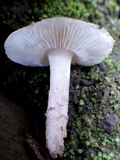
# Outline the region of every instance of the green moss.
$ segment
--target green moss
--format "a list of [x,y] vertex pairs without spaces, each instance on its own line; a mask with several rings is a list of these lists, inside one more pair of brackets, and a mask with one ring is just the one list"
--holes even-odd
[[[38,21],[46,18],[58,16],[63,16],[77,18],[81,19],[88,20],[88,18],[92,12],[92,11],[94,8],[94,6],[92,2],[86,1],[86,3],[81,2],[77,0],[73,0],[51,1],[45,0],[44,2],[40,0],[41,1],[34,0],[36,1],[29,2],[29,1],[24,3],[26,4],[21,3],[18,1],[14,2],[14,1],[12,2],[10,7],[5,7],[4,8],[4,4],[1,4],[1,6],[3,5],[0,10],[1,11],[1,15],[0,16],[4,23],[13,27],[14,28],[19,28],[22,26],[27,25],[31,22],[34,21]],[[23,17],[24,15],[24,19]]]
[[[90,21],[98,24],[102,23],[103,19],[105,20],[106,17],[105,16],[104,12],[116,13],[116,15],[119,14],[119,8],[117,4],[117,2],[113,1],[107,2],[96,0],[97,1],[88,0],[84,1],[74,0],[70,0],[54,1],[44,0],[44,2],[41,0],[27,1],[23,3],[24,2],[15,1],[11,2],[9,6],[1,1],[0,4],[2,6],[0,9],[0,17],[2,21],[6,24],[11,26],[15,29],[16,29],[29,24],[33,21],[38,21],[46,18],[58,16],[63,16],[76,18],[81,19],[86,21]],[[98,8],[102,7],[102,11]],[[112,16],[112,15],[113,14],[109,15]]]
[[[72,67],[71,84],[71,89],[75,91],[75,94],[70,94],[70,100],[73,99],[72,103],[75,110],[69,113],[70,118],[68,124],[68,137],[65,142],[65,151],[62,158],[73,160],[89,159],[93,160],[95,159],[100,160],[113,160],[111,159],[119,160],[120,156],[119,152],[120,148],[120,134],[119,125],[114,131],[114,137],[104,132],[98,125],[101,120],[108,115],[115,114],[120,117],[120,93],[118,88],[119,84],[116,80],[116,75],[120,77],[118,73],[119,69],[119,61],[117,64],[110,55],[102,64],[92,67],[90,67],[86,72],[84,67],[80,68],[81,67]],[[80,80],[90,80],[94,80],[95,83],[91,85],[80,85]],[[68,138],[72,136],[70,135],[74,135],[74,139],[77,143],[73,143],[73,138]],[[69,153],[69,149],[73,156],[71,157],[65,152]],[[80,75],[79,76],[75,83],[74,82],[76,75]],[[78,102],[74,101],[74,99],[78,99]],[[111,149],[115,151],[111,152]],[[70,107],[71,109],[71,104]]]

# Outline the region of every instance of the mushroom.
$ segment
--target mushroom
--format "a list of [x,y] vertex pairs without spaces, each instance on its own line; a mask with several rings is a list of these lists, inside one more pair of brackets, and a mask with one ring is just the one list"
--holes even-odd
[[48,101],[48,105],[46,113],[46,146],[50,153],[53,158],[57,158],[57,156],[63,152],[64,148],[64,138],[67,137],[67,131],[66,131],[68,119],[68,110],[69,94],[70,72],[71,64],[77,64],[85,66],[91,66],[99,63],[103,61],[111,52],[113,47],[114,41],[108,32],[104,28],[100,29],[97,25],[79,20],[70,18],[62,17],[55,17],[53,18],[49,18],[32,24],[26,27],[17,30],[10,34],[5,43],[5,51],[8,57],[13,61],[20,64],[28,66],[46,66],[50,65],[50,87]]

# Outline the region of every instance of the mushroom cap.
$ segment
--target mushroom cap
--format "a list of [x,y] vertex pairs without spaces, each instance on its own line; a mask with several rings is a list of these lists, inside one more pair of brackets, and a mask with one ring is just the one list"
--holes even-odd
[[15,62],[23,65],[34,66],[45,66],[49,65],[47,55],[51,49],[60,49],[72,51],[74,54],[72,61],[72,63],[76,63],[81,65],[88,66],[94,65],[99,63],[106,57],[111,53],[113,47],[114,41],[113,39],[108,32],[104,29],[100,29],[97,25],[79,20],[70,18],[62,17],[56,17],[54,18],[49,18],[32,24],[26,27],[17,30],[10,34],[5,43],[4,48],[5,46],[5,51],[7,55],[11,60]]

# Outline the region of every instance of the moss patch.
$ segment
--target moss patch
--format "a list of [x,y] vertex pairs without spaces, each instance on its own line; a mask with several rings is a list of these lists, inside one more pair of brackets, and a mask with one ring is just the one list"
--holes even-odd
[[[119,160],[120,156],[119,152],[120,150],[120,130],[119,126],[120,120],[119,121],[120,115],[120,99],[119,84],[116,80],[115,76],[117,72],[116,73],[117,66],[119,69],[119,62],[118,64],[113,60],[109,57],[103,62],[105,63],[89,68],[72,67],[72,72],[71,80],[70,101],[69,115],[68,132],[68,137],[66,140],[66,148],[62,158],[73,160],[84,160],[88,159],[97,160],[113,160],[111,159]],[[104,126],[100,127],[101,121],[105,118],[111,116],[115,116],[116,116],[115,120],[116,122],[114,127],[109,125],[104,129]],[[111,121],[113,122],[113,118]],[[110,128],[112,127],[115,129]]]

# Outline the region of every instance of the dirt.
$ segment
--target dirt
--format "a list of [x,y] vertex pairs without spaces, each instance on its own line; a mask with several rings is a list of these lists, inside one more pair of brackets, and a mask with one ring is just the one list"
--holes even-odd
[[27,116],[23,108],[20,107],[11,101],[9,99],[7,96],[3,95],[0,92],[0,160],[29,160],[28,156],[27,156],[24,145],[25,139],[25,133],[28,132],[28,128],[29,124]]

